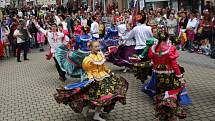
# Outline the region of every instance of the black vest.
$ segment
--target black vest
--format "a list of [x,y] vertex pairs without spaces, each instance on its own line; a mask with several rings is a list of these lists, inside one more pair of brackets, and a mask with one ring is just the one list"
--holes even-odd
[[28,41],[29,37],[29,35],[27,29],[24,29],[20,27],[18,30],[19,30],[19,32],[23,35],[19,36],[23,41]]

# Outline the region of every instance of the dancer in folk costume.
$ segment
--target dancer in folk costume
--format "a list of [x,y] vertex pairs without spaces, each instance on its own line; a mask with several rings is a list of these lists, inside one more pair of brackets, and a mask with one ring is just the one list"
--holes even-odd
[[168,33],[162,33],[158,34],[158,40],[159,40],[158,44],[153,45],[149,50],[148,56],[152,59],[153,67],[151,80],[153,80],[154,91],[155,103],[155,112],[156,112],[155,116],[156,116],[158,121],[176,121],[180,120],[177,118],[184,118],[187,116],[186,115],[182,109],[181,104],[189,104],[192,102],[191,101],[186,93],[183,93],[187,95],[182,95],[182,92],[185,92],[186,83],[183,77],[183,75],[184,69],[178,65],[177,60],[179,56],[175,46],[171,45],[168,41]]
[[[51,48],[51,52],[54,56],[55,51],[56,53],[57,48],[61,46],[63,44],[67,44],[65,43],[67,42],[63,41],[65,39],[65,35],[61,32],[59,32],[56,24],[54,22],[51,26],[51,31],[44,30],[42,27],[40,27],[38,23],[35,20],[33,21],[36,26],[40,32],[41,31],[44,35],[45,34],[48,40],[49,44]],[[57,60],[56,59],[55,55],[53,58],[55,62],[57,70],[59,74],[59,78],[61,81],[65,81],[66,80],[65,73],[60,67],[60,66]],[[68,38],[67,41],[69,40]],[[66,42],[64,43],[62,42]]]
[[136,26],[132,29],[130,33],[125,39],[129,40],[130,39],[135,38],[135,46],[136,54],[139,55],[141,54],[146,46],[146,40],[152,37],[153,35],[151,29],[151,27],[146,25],[146,16],[138,15],[136,17],[137,22],[137,26]]
[[133,67],[133,63],[130,61],[129,57],[132,57],[136,52],[134,48],[135,48],[135,41],[133,39],[129,40],[123,39],[125,38],[127,38],[125,37],[129,35],[131,25],[127,24],[126,29],[123,33],[123,31],[120,31],[119,36],[123,37],[122,38],[122,42],[120,46],[118,46],[117,51],[114,51],[108,55],[108,58],[107,58],[109,62],[111,62],[116,65],[121,67],[123,66],[125,67],[124,72],[126,72],[128,68],[129,68]]
[[128,83],[124,78],[120,77],[116,77],[107,67],[104,63],[105,63],[105,59],[104,55],[100,51],[100,45],[98,41],[94,41],[90,42],[91,54],[84,59],[83,64],[82,63],[83,68],[87,74],[88,80],[87,80],[83,82],[65,86],[65,87],[56,89],[59,93],[55,94],[55,98],[58,103],[68,104],[76,113],[82,113],[86,117],[89,109],[95,108],[96,110],[95,114],[93,118],[95,120],[102,121],[106,121],[100,117],[100,115],[102,111],[107,112],[109,112],[114,109],[116,102],[120,102],[123,104],[127,103],[126,102],[126,94],[128,87]]
[[112,52],[113,49],[117,49],[116,48],[119,44],[119,40],[118,31],[116,27],[116,25],[112,24],[110,28],[107,28],[105,38],[104,36],[104,40],[101,41],[101,46],[103,54],[104,53],[107,55]]
[[[146,45],[147,45],[144,49],[142,53],[138,56],[139,60],[138,62],[133,65],[134,74],[136,78],[140,80],[144,83],[147,79],[149,75],[150,76],[152,72],[152,68],[151,59],[149,59],[148,54],[148,52],[151,46],[158,43],[158,29],[154,28],[153,30],[152,28],[153,35],[154,36],[150,38],[146,41]],[[163,32],[165,32],[164,30]]]
[[66,45],[63,45],[56,49],[55,56],[56,60],[58,61],[59,65],[63,71],[65,71],[69,76],[77,78],[81,78],[82,81],[86,79],[86,75],[82,68],[82,63],[84,58],[90,54],[90,50],[88,46],[89,42],[91,41],[92,37],[88,35],[89,29],[88,27],[82,27],[82,31],[83,35],[79,37],[78,41],[76,41],[75,46],[74,44],[76,50],[73,50],[73,48],[69,49],[68,49]]

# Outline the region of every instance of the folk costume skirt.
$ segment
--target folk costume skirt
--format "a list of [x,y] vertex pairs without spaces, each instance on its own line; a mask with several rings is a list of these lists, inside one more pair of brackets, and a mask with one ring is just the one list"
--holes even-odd
[[[104,108],[103,112],[109,112],[114,109],[116,102],[119,102],[123,104],[126,104],[126,93],[128,89],[128,82],[123,78],[122,77],[110,76],[111,77],[107,77],[100,81],[94,81],[90,83],[86,86],[81,85],[69,90],[64,88],[65,87],[61,87],[57,89],[58,93],[54,95],[55,98],[58,103],[62,103],[68,105],[77,113],[81,113],[84,107],[88,106],[92,109],[96,107],[102,107]],[[77,82],[76,85],[78,84]]]

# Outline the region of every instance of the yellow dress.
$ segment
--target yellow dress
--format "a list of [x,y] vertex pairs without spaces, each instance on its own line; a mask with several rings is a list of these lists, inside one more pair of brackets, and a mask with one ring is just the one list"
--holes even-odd
[[99,107],[103,107],[103,111],[105,112],[109,112],[114,109],[116,102],[119,102],[123,104],[126,104],[126,94],[128,87],[128,82],[122,77],[117,77],[111,74],[112,75],[108,74],[112,71],[105,66],[105,58],[103,54],[101,53],[97,53],[99,54],[91,54],[84,59],[82,65],[82,66],[84,70],[87,74],[88,79],[93,79],[95,80],[88,85],[88,86],[84,87],[80,87],[70,90],[61,89],[60,91],[58,88],[58,92],[55,96],[55,98],[58,103],[69,104],[70,107],[77,113],[81,113],[83,109],[83,107],[88,106],[91,108]]
[[106,60],[104,56],[100,51],[98,54],[91,54],[87,57],[84,59],[82,64],[83,68],[87,74],[88,79],[94,79],[98,81],[102,80],[106,77],[110,77],[109,73],[111,72],[110,69],[109,70],[105,64],[104,64]]

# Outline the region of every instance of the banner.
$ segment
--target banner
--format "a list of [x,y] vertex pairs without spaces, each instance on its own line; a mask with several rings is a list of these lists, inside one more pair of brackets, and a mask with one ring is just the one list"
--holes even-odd
[[139,2],[140,6],[140,10],[144,10],[143,9],[145,6],[145,0],[140,0],[140,4]]

